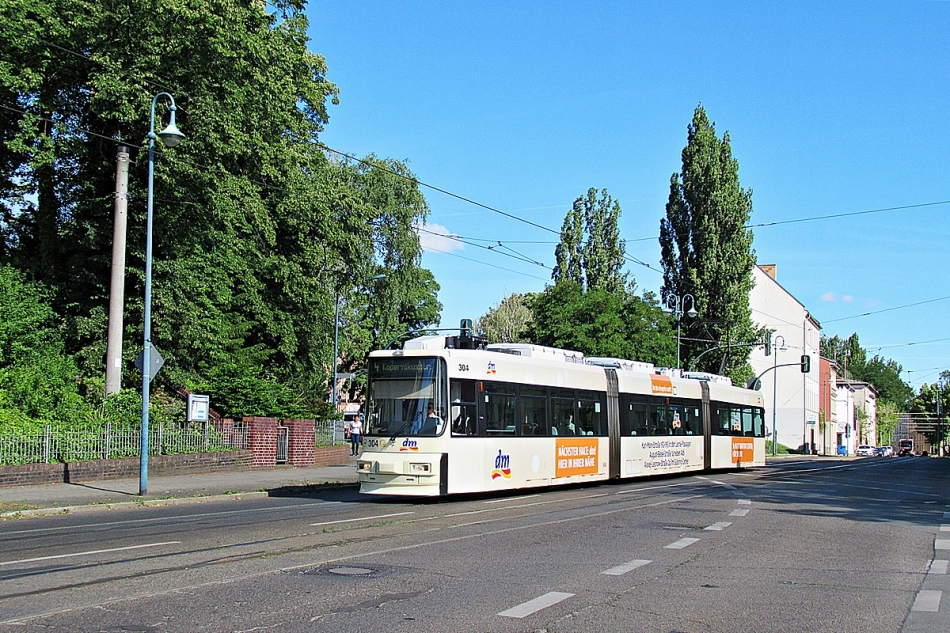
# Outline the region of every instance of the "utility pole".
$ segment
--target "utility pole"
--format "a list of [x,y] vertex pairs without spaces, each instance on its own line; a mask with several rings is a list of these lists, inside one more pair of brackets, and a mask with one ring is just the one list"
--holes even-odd
[[128,167],[129,157],[127,146],[120,145],[117,152],[116,181],[114,208],[114,229],[111,274],[107,344],[105,396],[118,392],[121,386],[122,343],[124,300],[127,210]]

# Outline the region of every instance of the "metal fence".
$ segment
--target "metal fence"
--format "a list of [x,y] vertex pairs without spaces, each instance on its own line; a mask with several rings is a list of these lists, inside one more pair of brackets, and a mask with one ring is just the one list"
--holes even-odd
[[[0,465],[16,465],[34,463],[60,463],[132,457],[141,455],[141,429],[113,429],[107,423],[103,428],[83,430],[60,430],[47,425],[44,430],[31,433],[15,432],[0,433]],[[166,425],[161,424],[149,427],[149,455],[230,451],[248,448],[247,430],[238,422],[233,428],[219,429],[209,424],[201,426]]]

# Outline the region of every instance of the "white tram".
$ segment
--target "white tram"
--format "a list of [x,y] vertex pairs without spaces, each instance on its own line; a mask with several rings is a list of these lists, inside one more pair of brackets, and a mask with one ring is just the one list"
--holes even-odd
[[730,379],[708,374],[689,374],[634,361],[587,357],[577,352],[525,344],[489,344],[469,336],[424,336],[407,342],[402,350],[372,352],[368,360],[369,382],[362,455],[357,462],[360,492],[370,494],[433,496],[517,489],[695,471],[763,466],[765,462],[765,430],[762,393],[732,386]]

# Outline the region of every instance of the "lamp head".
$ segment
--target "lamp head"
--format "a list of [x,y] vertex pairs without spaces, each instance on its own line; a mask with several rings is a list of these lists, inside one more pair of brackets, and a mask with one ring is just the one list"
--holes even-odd
[[186,136],[177,128],[173,120],[167,127],[158,133],[158,134],[165,146],[172,148],[178,145]]
[[170,121],[167,127],[162,130],[158,134],[165,146],[171,148],[176,146],[186,137],[179,129],[176,124],[175,113],[176,115],[176,107],[173,103],[170,107]]
[[696,311],[695,307],[691,307],[687,314],[690,318],[695,318],[698,316],[698,312]]

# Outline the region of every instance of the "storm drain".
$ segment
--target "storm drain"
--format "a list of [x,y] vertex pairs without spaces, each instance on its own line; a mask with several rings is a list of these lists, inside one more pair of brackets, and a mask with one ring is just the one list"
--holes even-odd
[[302,573],[305,575],[329,576],[359,578],[378,578],[392,573],[393,568],[377,566],[372,567],[366,566],[343,565],[333,564],[311,568]]

